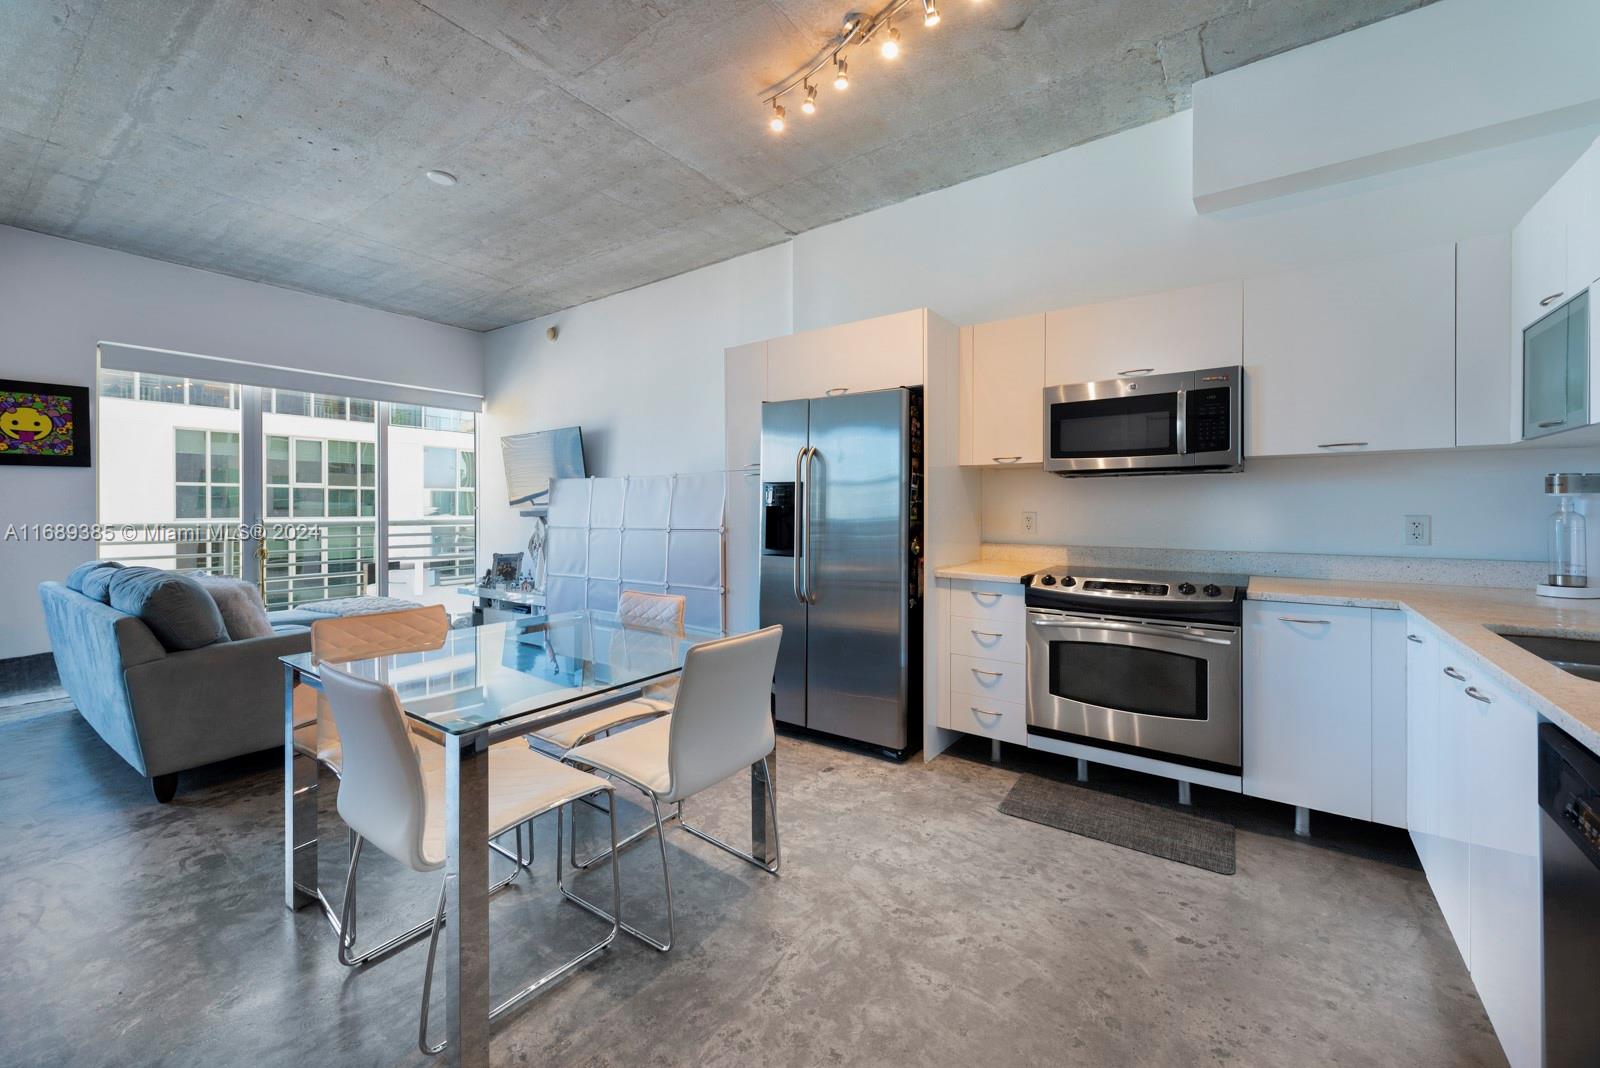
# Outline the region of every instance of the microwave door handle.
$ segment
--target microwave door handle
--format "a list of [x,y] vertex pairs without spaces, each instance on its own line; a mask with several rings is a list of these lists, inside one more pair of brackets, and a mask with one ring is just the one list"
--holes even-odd
[[1176,399],[1175,434],[1177,453],[1180,463],[1187,463],[1191,462],[1187,445],[1186,394],[1187,390],[1183,387],[1179,387],[1176,391]]
[[792,560],[793,573],[792,580],[794,595],[801,604],[807,603],[802,586],[802,562],[804,551],[804,498],[803,465],[807,448],[803,447],[797,452],[795,466],[795,491],[792,512],[793,529],[792,538],[793,553]]
[[1203,632],[1176,628],[1150,627],[1129,623],[1068,619],[1048,619],[1036,618],[1032,621],[1034,626],[1042,628],[1064,628],[1144,635],[1197,643],[1230,646],[1236,643],[1233,638],[1207,635]]

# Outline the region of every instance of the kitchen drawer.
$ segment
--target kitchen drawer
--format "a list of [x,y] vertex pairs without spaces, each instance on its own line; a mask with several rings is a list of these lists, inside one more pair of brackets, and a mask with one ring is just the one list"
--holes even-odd
[[1015,703],[1026,702],[1025,669],[1021,664],[952,654],[949,659],[950,667],[950,684],[952,693]]
[[950,721],[953,728],[966,733],[988,737],[996,740],[1023,745],[1027,743],[1026,718],[1026,706],[1019,703],[956,693],[951,695]]
[[1020,665],[1025,661],[1024,631],[1025,619],[980,618],[952,615],[949,619],[949,649],[951,653],[975,658],[1002,661]]
[[950,615],[985,620],[1012,620],[1021,621],[1026,617],[1021,583],[981,583],[983,582],[951,581],[949,608]]

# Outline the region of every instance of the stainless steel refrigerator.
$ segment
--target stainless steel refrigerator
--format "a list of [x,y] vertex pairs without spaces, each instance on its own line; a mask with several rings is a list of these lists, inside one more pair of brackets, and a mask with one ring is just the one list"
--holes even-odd
[[921,392],[911,387],[763,405],[761,457],[762,498],[760,624],[784,626],[775,682],[777,720],[878,747],[898,759],[918,750],[921,739]]

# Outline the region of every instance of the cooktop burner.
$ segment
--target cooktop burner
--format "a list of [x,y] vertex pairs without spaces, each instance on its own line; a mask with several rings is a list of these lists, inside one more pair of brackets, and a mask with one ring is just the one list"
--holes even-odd
[[1239,619],[1249,579],[1236,575],[1208,575],[1087,566],[1083,568],[1069,567],[1041,571],[1024,577],[1027,606],[1096,611],[1132,616]]

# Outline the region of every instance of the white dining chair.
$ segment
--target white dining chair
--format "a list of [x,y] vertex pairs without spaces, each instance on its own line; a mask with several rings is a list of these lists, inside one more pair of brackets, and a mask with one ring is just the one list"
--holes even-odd
[[[670,949],[674,934],[670,872],[666,852],[662,805],[679,805],[679,824],[692,834],[776,876],[780,864],[775,793],[770,774],[763,776],[774,827],[773,858],[770,864],[683,822],[680,808],[686,799],[750,768],[773,752],[775,741],[770,698],[782,627],[772,626],[762,630],[698,644],[688,652],[671,715],[576,747],[565,756],[566,762],[622,780],[645,793],[651,800],[654,819],[652,830],[658,838],[663,869],[668,937],[662,942],[625,922],[621,929],[663,952]],[[613,919],[601,907],[581,897],[557,879],[564,895],[605,919]]]
[[[633,647],[678,640],[683,636],[686,601],[684,596],[625,590],[619,594],[617,617],[620,625],[611,638],[608,653],[609,662],[620,667],[660,651]],[[676,683],[669,681],[646,686],[641,696],[535,732],[530,737],[530,745],[540,741],[560,754],[603,735],[653,719],[670,712]]]
[[[443,768],[425,762],[392,687],[324,665],[320,676],[341,738],[342,774],[337,811],[356,834],[346,895],[345,925],[353,931],[354,871],[363,845],[368,842],[415,872],[438,872],[447,861]],[[488,774],[488,825],[482,829],[486,841],[555,810],[560,834],[559,810],[580,799],[612,792],[611,783],[516,745],[490,747]],[[490,1011],[491,1020],[599,954],[614,940],[621,921],[620,875],[615,858],[615,817],[611,819],[613,913],[606,917],[613,925],[605,937],[571,959],[550,970]],[[434,961],[446,902],[447,882],[442,885],[432,921],[422,995],[418,1042],[423,1053],[436,1054],[445,1047],[427,1042],[428,1011]],[[556,852],[557,885],[561,885],[561,845],[558,839]]]

